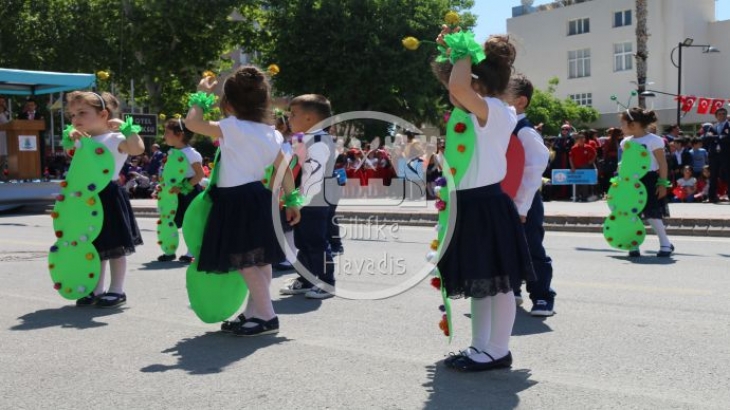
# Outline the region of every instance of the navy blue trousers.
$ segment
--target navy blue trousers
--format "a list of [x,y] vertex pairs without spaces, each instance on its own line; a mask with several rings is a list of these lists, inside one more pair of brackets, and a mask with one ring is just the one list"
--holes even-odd
[[[294,228],[294,241],[298,250],[297,257],[298,261],[314,275],[323,282],[333,286],[335,282],[334,273],[334,266],[329,243],[329,225],[330,207],[305,206],[301,210],[301,220]],[[308,287],[313,284],[300,274],[300,281]]]
[[[537,279],[535,282],[527,282],[527,290],[532,301],[540,300],[553,301],[556,293],[551,289],[552,274],[553,276],[552,260],[547,254],[543,245],[545,231],[543,226],[544,220],[544,208],[541,195],[539,190],[535,195],[530,209],[523,225],[533,266]],[[513,283],[512,286],[516,295],[520,295],[521,283]]]

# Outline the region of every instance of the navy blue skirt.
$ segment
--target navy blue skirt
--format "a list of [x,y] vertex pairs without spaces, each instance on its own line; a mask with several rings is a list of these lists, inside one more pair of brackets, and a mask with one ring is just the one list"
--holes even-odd
[[[663,198],[659,199],[656,194],[656,188],[658,180],[658,173],[655,171],[650,171],[641,178],[641,181],[645,186],[647,193],[647,201],[644,208],[641,213],[641,217],[644,219],[662,219],[669,216],[668,200],[666,196]],[[670,191],[668,187],[666,191]]]
[[511,198],[502,191],[499,184],[476,188],[456,191],[456,216],[453,229],[453,234],[437,265],[442,277],[442,282],[450,298],[468,297],[481,298],[511,291],[511,283],[519,283],[523,280],[534,281],[535,277],[527,243],[517,210]]
[[198,194],[202,192],[202,188],[200,185],[196,185],[190,193],[186,194],[178,193],[178,206],[175,215],[174,222],[178,228],[182,228],[185,213],[192,202]]
[[285,259],[285,255],[280,246],[275,235],[272,214],[272,193],[260,182],[253,182],[244,185],[226,188],[212,187],[209,194],[213,202],[204,233],[200,256],[198,260],[199,270],[214,273],[224,273],[253,266],[261,266],[279,262]]
[[127,192],[115,181],[111,181],[104,189],[99,192],[99,197],[104,211],[102,229],[99,235],[93,242],[101,260],[115,259],[135,253],[135,247],[144,244],[135,218]]

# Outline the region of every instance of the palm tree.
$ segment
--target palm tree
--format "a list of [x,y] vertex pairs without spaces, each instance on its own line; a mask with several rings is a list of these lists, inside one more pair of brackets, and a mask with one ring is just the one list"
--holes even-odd
[[648,40],[647,19],[648,13],[647,4],[647,0],[636,0],[636,32],[637,44],[636,61],[637,77],[639,100],[639,106],[645,109],[645,99],[642,95],[646,88],[647,76]]

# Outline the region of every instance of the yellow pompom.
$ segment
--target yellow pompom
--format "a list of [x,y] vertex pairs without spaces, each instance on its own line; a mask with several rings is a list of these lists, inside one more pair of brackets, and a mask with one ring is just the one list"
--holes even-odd
[[98,79],[103,81],[108,79],[110,76],[110,74],[106,71],[98,71],[96,74],[96,75]]
[[205,70],[207,71],[204,71],[202,76],[205,78],[207,77],[211,77],[215,79],[216,77],[215,73],[209,70]]
[[414,37],[407,37],[402,40],[402,42],[403,46],[407,49],[413,51],[418,49],[420,45],[420,41]]
[[166,119],[166,115],[163,113],[158,114],[159,120],[164,121]]
[[271,76],[273,76],[277,75],[280,71],[280,70],[279,66],[275,64],[272,64],[268,66],[267,71]]
[[457,25],[460,21],[460,17],[459,14],[454,11],[449,11],[445,16],[445,22],[449,25],[453,26]]
[[439,245],[439,241],[437,240],[433,240],[431,243],[430,248],[435,251],[436,250],[437,250]]
[[182,115],[178,113],[177,113],[172,116],[176,119],[181,119],[182,117]]

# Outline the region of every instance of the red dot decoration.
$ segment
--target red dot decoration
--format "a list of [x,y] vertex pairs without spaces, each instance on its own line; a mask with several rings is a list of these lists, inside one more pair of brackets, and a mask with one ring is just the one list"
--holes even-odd
[[65,197],[63,194],[61,194],[57,196],[57,201],[61,202],[64,201]]
[[101,172],[103,172],[103,174],[108,174],[110,171],[107,169],[105,169]]
[[458,133],[463,133],[466,131],[467,127],[465,123],[460,122],[454,125],[454,131]]
[[53,211],[50,215],[52,219],[57,219],[59,216],[58,212]]
[[98,155],[102,155],[104,153],[104,149],[100,147],[95,149],[95,153]]
[[55,235],[57,238],[61,238],[63,235],[63,231],[57,230],[59,231],[55,231]]
[[456,168],[452,168],[454,167],[450,168],[450,173],[451,171],[452,176],[456,175],[457,171]]
[[55,290],[60,290],[62,286],[63,285],[59,282],[54,283],[54,286],[53,286]]
[[461,153],[465,152],[466,148],[466,146],[462,144],[461,144],[457,146],[457,151]]
[[64,188],[68,186],[68,182],[66,181],[61,181],[60,184],[61,187]]

